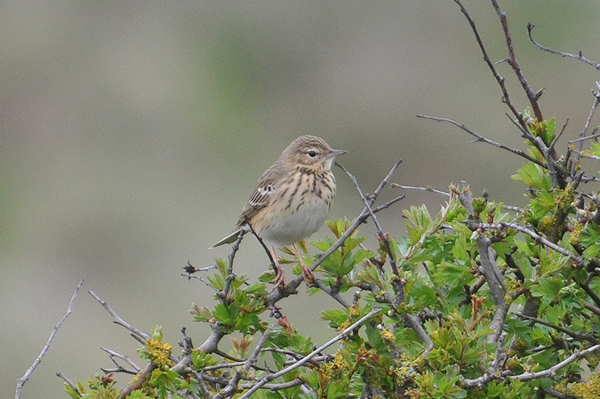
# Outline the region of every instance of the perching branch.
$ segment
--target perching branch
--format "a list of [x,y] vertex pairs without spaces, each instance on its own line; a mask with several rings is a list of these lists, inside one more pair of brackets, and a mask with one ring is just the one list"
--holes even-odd
[[[366,222],[370,215],[369,210],[365,207],[349,228],[344,233],[328,250],[321,254],[315,262],[310,267],[312,272],[327,258],[344,244],[347,239],[354,233],[359,226]],[[285,287],[275,290],[266,297],[265,301],[267,305],[271,305],[282,299],[295,293],[297,288],[302,282],[304,278],[300,275],[288,283]],[[386,186],[396,170],[403,160],[398,160],[392,167],[388,173],[375,190],[369,197],[369,203],[372,208],[381,190]],[[375,214],[380,210],[385,209],[393,203],[397,202],[406,196],[401,195],[376,208],[372,209]]]

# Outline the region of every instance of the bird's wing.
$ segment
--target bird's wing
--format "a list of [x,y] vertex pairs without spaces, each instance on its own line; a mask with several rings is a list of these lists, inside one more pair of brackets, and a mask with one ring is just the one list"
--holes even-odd
[[258,181],[256,187],[250,197],[250,198],[243,208],[238,222],[238,226],[242,226],[248,221],[252,222],[252,218],[262,209],[267,206],[272,202],[274,193],[280,180],[278,177],[279,173],[272,167],[265,172]]
[[228,243],[233,243],[238,237],[242,230],[246,230],[245,226],[248,221],[252,222],[252,218],[262,209],[270,204],[273,198],[273,194],[285,173],[278,163],[275,164],[265,171],[259,179],[255,188],[250,198],[243,208],[242,213],[235,228],[230,234],[219,241],[213,247]]

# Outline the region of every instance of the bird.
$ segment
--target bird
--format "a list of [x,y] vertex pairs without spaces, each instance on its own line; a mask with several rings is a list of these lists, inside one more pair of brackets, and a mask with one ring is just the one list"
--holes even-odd
[[235,242],[240,235],[252,230],[265,243],[273,261],[276,274],[273,284],[285,286],[284,273],[276,255],[276,248],[291,246],[298,257],[305,279],[313,279],[312,272],[302,261],[295,244],[313,234],[323,225],[335,197],[336,181],[331,169],[336,157],[348,152],[344,150],[334,149],[323,139],[312,135],[303,135],[294,140],[281,154],[277,161],[261,175],[232,232],[216,243],[211,248]]

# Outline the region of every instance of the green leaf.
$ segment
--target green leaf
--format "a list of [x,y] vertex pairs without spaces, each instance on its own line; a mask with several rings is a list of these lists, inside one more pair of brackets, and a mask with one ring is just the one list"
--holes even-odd
[[552,189],[552,185],[551,178],[546,169],[545,169],[534,163],[527,163],[522,166],[515,175],[511,176],[513,180],[520,181],[528,186],[538,190],[544,190],[548,191]]
[[227,306],[224,304],[217,304],[213,313],[213,317],[224,325],[228,326],[233,324],[239,312],[236,304],[234,303]]

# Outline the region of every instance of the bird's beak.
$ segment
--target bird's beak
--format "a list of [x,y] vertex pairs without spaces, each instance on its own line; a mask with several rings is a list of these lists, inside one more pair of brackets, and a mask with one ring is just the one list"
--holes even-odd
[[327,158],[334,158],[340,155],[347,153],[347,152],[348,151],[344,150],[333,149],[328,155],[327,153]]

